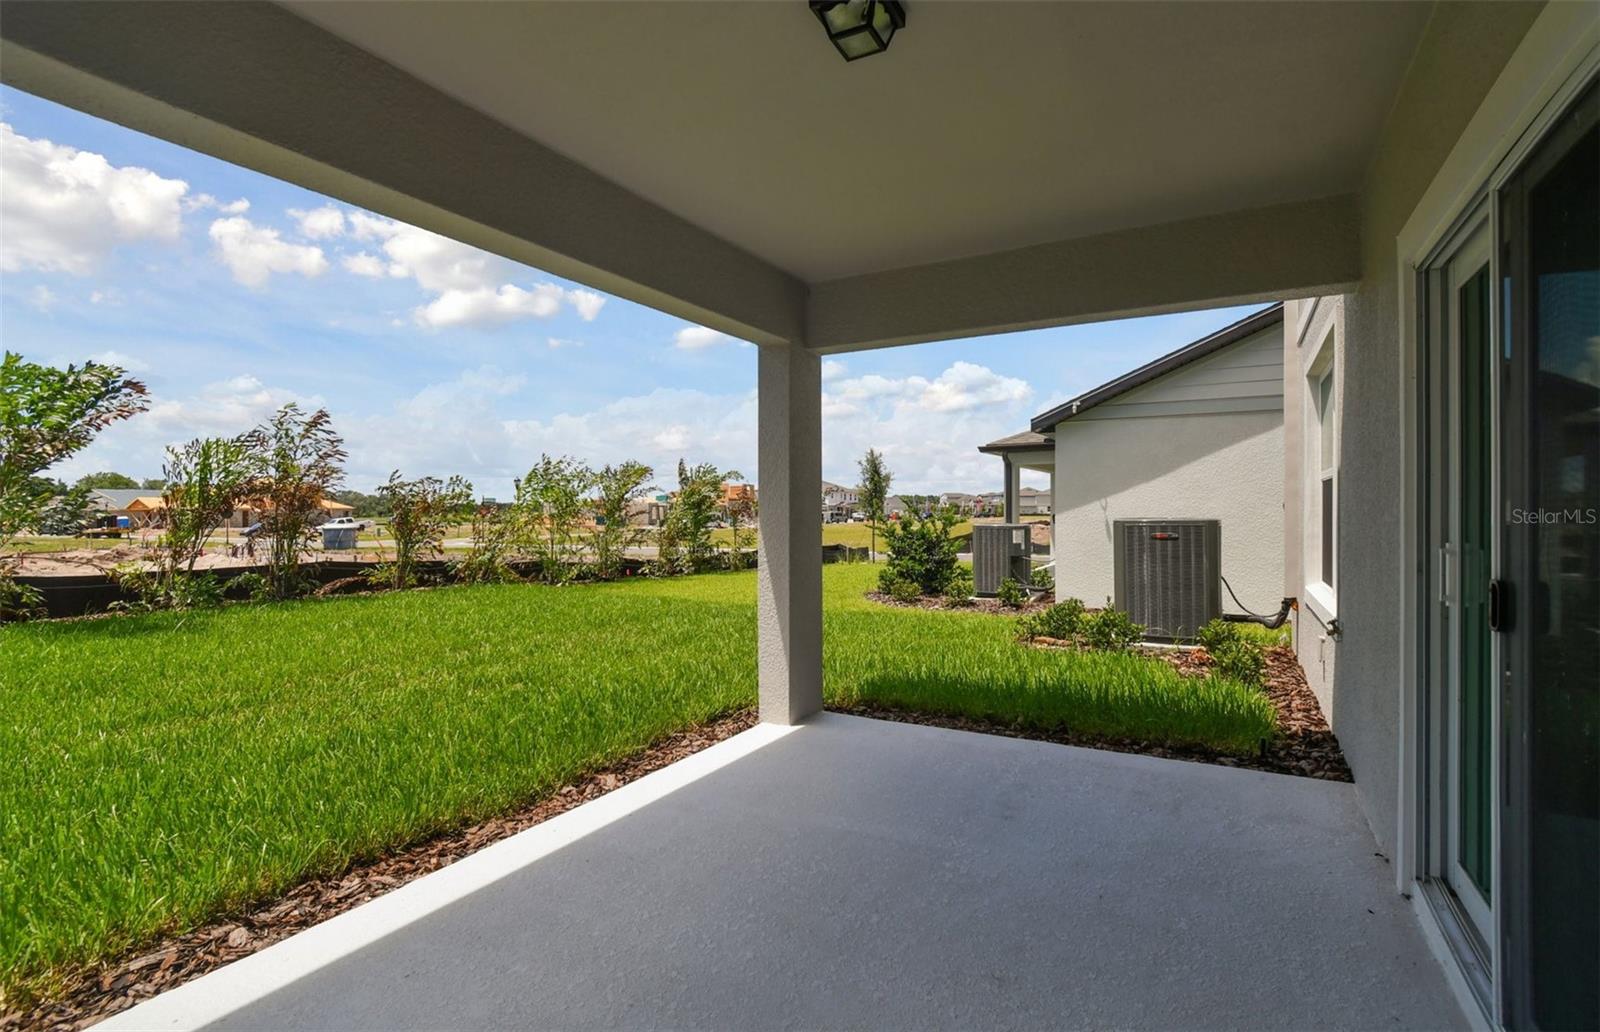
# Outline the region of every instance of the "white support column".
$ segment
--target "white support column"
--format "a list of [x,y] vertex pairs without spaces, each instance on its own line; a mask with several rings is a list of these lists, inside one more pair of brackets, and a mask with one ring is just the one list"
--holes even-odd
[[822,709],[821,498],[820,357],[799,345],[762,345],[759,350],[758,397],[759,526],[760,534],[758,585],[759,710],[763,722],[793,725]]

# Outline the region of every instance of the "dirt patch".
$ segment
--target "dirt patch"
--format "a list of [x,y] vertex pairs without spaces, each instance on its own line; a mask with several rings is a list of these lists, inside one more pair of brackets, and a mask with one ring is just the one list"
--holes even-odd
[[136,956],[75,973],[61,995],[26,1009],[0,1015],[0,1030],[78,1030],[386,893],[411,880],[447,866],[499,840],[504,839],[752,727],[756,722],[756,712],[748,710],[670,736],[629,758],[557,790],[552,795],[516,811],[351,867],[341,874],[304,882],[280,897],[194,930],[147,946]]
[[868,592],[866,597],[873,602],[895,608],[913,608],[934,611],[973,612],[1007,616],[1021,616],[1047,608],[1054,603],[1049,595],[1033,597],[1021,607],[1006,606],[995,598],[981,597],[969,600],[965,605],[958,605],[940,596],[922,596],[914,602],[902,602],[882,592]]

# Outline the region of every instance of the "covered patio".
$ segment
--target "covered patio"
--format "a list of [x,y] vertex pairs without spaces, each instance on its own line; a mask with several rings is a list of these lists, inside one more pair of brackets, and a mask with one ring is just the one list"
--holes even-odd
[[[99,3],[8,0],[0,28],[0,74],[8,84],[715,329],[759,346],[759,728],[113,1019],[109,1027],[1453,1027],[1516,1021],[1513,925],[1480,956],[1448,943],[1416,890],[1439,876],[1427,806],[1429,715],[1417,696],[1417,451],[1410,438],[1420,316],[1417,276],[1487,180],[1594,72],[1600,29],[1593,5],[1520,3],[915,3],[887,53],[844,64],[805,3]],[[1345,294],[1338,392],[1339,657],[1328,711],[1357,781],[1351,786],[823,714],[820,511],[824,355],[1148,314]]]
[[796,727],[764,724],[305,932],[112,1018],[100,1028],[880,1028],[935,1029],[1072,1027],[1451,1028],[1466,1024],[1363,822],[1352,785],[830,714]]

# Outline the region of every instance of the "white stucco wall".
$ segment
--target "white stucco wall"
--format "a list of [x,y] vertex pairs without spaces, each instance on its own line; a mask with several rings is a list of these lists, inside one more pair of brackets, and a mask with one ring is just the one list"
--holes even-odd
[[[1283,498],[1284,468],[1282,411],[1258,411],[1095,420],[1077,419],[1061,423],[1056,431],[1055,540],[1057,595],[1099,604],[1114,593],[1113,520],[1133,518],[1220,519],[1222,528],[1222,571],[1243,603],[1258,612],[1277,612],[1284,580]],[[1239,611],[1224,591],[1224,611]]]
[[1285,571],[1284,594],[1301,600],[1292,622],[1295,648],[1307,680],[1325,715],[1333,714],[1337,643],[1327,627],[1337,615],[1337,595],[1312,585],[1310,573],[1320,562],[1320,487],[1314,402],[1310,385],[1312,372],[1331,359],[1335,368],[1335,423],[1342,408],[1337,396],[1341,380],[1338,358],[1344,331],[1344,297],[1334,296],[1285,302],[1284,412],[1285,416]]

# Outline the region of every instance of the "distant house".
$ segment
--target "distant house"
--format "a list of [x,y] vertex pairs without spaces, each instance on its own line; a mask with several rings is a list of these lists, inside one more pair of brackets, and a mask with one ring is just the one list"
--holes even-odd
[[[1284,593],[1284,355],[1283,306],[1274,305],[1035,416],[1029,430],[983,445],[979,451],[999,456],[1004,462],[1008,520],[1032,513],[1053,513],[1057,592],[1096,603],[1115,595],[1114,524],[1127,519],[1219,520],[1221,525],[1221,573],[1244,606],[1258,612],[1273,612]],[[1018,478],[1024,469],[1049,473],[1052,487],[1043,493],[1021,488]]]
[[886,517],[900,517],[911,511],[911,507],[907,505],[899,495],[891,495],[886,498],[884,504],[884,513]]
[[939,496],[939,508],[952,508],[963,514],[971,514],[974,510],[975,504],[978,500],[977,496],[968,493],[958,492],[945,492]]
[[821,495],[822,517],[824,522],[845,522],[856,512],[859,502],[859,490],[854,487],[848,487],[824,481],[821,485]]

